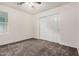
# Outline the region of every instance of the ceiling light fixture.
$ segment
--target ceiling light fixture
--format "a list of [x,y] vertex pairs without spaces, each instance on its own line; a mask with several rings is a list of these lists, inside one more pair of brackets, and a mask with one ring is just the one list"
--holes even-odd
[[34,6],[34,3],[32,2],[27,3],[29,4],[25,3],[29,6],[32,7]]
[[39,4],[41,4],[41,2],[20,2],[18,3],[17,4],[17,5],[21,5],[25,4],[31,7],[34,7],[34,3]]

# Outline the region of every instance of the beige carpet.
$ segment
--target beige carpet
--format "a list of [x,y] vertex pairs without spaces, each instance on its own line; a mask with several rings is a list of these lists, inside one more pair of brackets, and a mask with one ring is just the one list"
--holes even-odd
[[78,54],[77,49],[75,48],[70,47],[66,46],[56,43],[43,40],[38,39],[40,40],[34,39],[28,39],[30,40],[26,40],[24,41],[11,44],[3,45],[5,46],[0,46],[0,56],[77,56]]

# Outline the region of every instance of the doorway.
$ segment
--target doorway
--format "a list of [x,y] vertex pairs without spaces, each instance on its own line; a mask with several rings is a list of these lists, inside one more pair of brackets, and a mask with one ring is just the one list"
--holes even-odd
[[42,39],[54,42],[60,42],[60,34],[59,21],[59,15],[57,14],[53,15],[51,15],[40,17],[40,22],[39,20],[40,24],[39,22],[40,26],[38,27],[40,28],[39,32],[39,36],[41,36],[38,38]]

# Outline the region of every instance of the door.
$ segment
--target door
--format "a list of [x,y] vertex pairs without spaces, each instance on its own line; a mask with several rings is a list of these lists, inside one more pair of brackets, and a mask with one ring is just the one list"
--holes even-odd
[[58,22],[59,18],[58,20],[58,15],[48,15],[50,16],[45,16],[40,18],[40,33],[39,31],[40,35],[40,39],[42,39],[54,42],[59,42],[60,40],[60,36],[59,31],[60,33],[59,28],[59,20]]

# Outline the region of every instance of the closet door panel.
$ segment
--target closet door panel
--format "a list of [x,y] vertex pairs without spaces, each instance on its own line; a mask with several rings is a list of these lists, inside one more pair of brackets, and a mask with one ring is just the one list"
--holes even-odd
[[56,42],[60,41],[60,36],[59,31],[60,33],[59,28],[58,15],[52,15],[48,16],[42,17],[40,19],[40,34],[39,32],[40,36],[40,39],[42,39],[50,41]]

